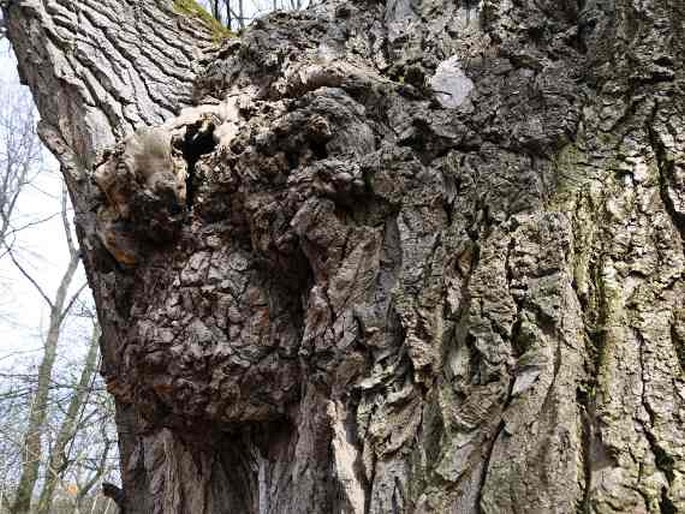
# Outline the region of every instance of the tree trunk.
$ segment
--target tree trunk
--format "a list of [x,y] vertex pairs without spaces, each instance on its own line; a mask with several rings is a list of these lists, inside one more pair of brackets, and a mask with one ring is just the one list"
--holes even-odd
[[[70,259],[66,269],[60,281],[54,300],[50,300],[37,285],[39,291],[50,308],[49,325],[41,361],[38,371],[36,390],[31,402],[27,427],[22,450],[22,468],[15,499],[11,512],[20,514],[29,512],[38,475],[43,455],[43,437],[48,411],[48,404],[52,379],[52,374],[63,322],[74,301],[69,301],[68,292],[80,262],[80,255],[77,249],[70,244]],[[63,201],[62,211],[68,235],[69,227],[66,221],[66,196]],[[20,271],[36,286],[35,281],[20,267]],[[19,265],[15,259],[15,264]]]
[[240,39],[224,40],[187,2],[114,0],[16,0],[5,10],[23,76],[32,88],[42,115],[41,135],[60,160],[76,206],[79,232],[103,328],[104,374],[116,399],[126,511],[171,513],[478,512],[675,512],[685,509],[685,293],[684,289],[685,183],[683,68],[685,16],[681,4],[659,0],[507,2],[325,2],[300,13],[278,13],[254,23]]
[[38,514],[51,514],[54,491],[68,465],[69,454],[69,447],[72,443],[81,422],[80,418],[85,405],[92,390],[93,380],[97,371],[98,346],[99,338],[99,328],[95,325],[78,383],[76,385],[48,458],[44,475],[43,484],[37,510]]

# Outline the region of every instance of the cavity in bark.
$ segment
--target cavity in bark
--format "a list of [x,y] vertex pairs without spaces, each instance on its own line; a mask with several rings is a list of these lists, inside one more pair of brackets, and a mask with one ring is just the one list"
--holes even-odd
[[199,121],[194,124],[188,126],[184,138],[180,144],[180,148],[187,163],[186,192],[186,205],[188,210],[192,210],[194,198],[195,180],[195,167],[201,157],[214,151],[216,147],[216,142],[213,135],[215,128],[214,124],[201,121]]

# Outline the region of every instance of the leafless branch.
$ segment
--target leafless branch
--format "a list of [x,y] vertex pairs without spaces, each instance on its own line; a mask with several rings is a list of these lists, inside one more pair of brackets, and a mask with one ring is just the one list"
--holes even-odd
[[74,243],[72,233],[71,226],[68,219],[68,215],[67,192],[66,185],[62,182],[61,205],[61,216],[66,238],[69,251],[72,256],[78,252],[78,248]]
[[44,291],[43,289],[33,277],[30,273],[28,273],[22,265],[18,261],[14,255],[13,251],[5,245],[8,254],[13,263],[22,274],[34,287],[51,309],[54,308],[53,302]]
[[88,283],[83,283],[74,294],[68,302],[66,307],[62,313],[61,317],[62,321],[67,316],[75,302],[86,287]]

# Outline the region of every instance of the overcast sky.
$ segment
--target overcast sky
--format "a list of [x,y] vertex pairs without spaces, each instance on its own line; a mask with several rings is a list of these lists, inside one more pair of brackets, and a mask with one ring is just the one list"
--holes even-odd
[[[19,232],[14,246],[17,258],[33,276],[49,296],[53,297],[69,259],[64,232],[59,214],[60,206],[61,180],[56,162],[46,151],[45,165],[35,182],[20,195],[13,227],[19,227],[35,221],[48,218],[48,220]],[[17,365],[17,359],[23,362],[30,358],[40,356],[50,311],[35,289],[20,273],[6,255],[0,259],[0,370]],[[0,41],[0,94],[7,99],[8,88],[20,88],[15,62],[7,41]],[[87,334],[83,323],[73,319],[69,324],[62,344],[78,352]],[[73,285],[74,290],[86,280],[81,269]],[[88,299],[88,291],[83,297]]]

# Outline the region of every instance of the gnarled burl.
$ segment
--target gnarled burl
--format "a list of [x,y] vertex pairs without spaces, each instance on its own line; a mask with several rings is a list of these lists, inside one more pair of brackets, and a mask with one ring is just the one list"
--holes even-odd
[[[685,296],[683,239],[685,235],[685,11],[681,2],[624,0],[594,1],[325,1],[301,13],[271,13],[237,37],[219,41],[203,18],[185,17],[171,0],[13,0],[4,10],[24,80],[31,86],[42,116],[41,135],[60,161],[73,198],[86,265],[103,327],[104,376],[117,400],[124,496],[129,513],[465,513],[678,512],[685,509]],[[130,139],[151,130],[170,146],[154,155],[173,164],[153,172]]]

